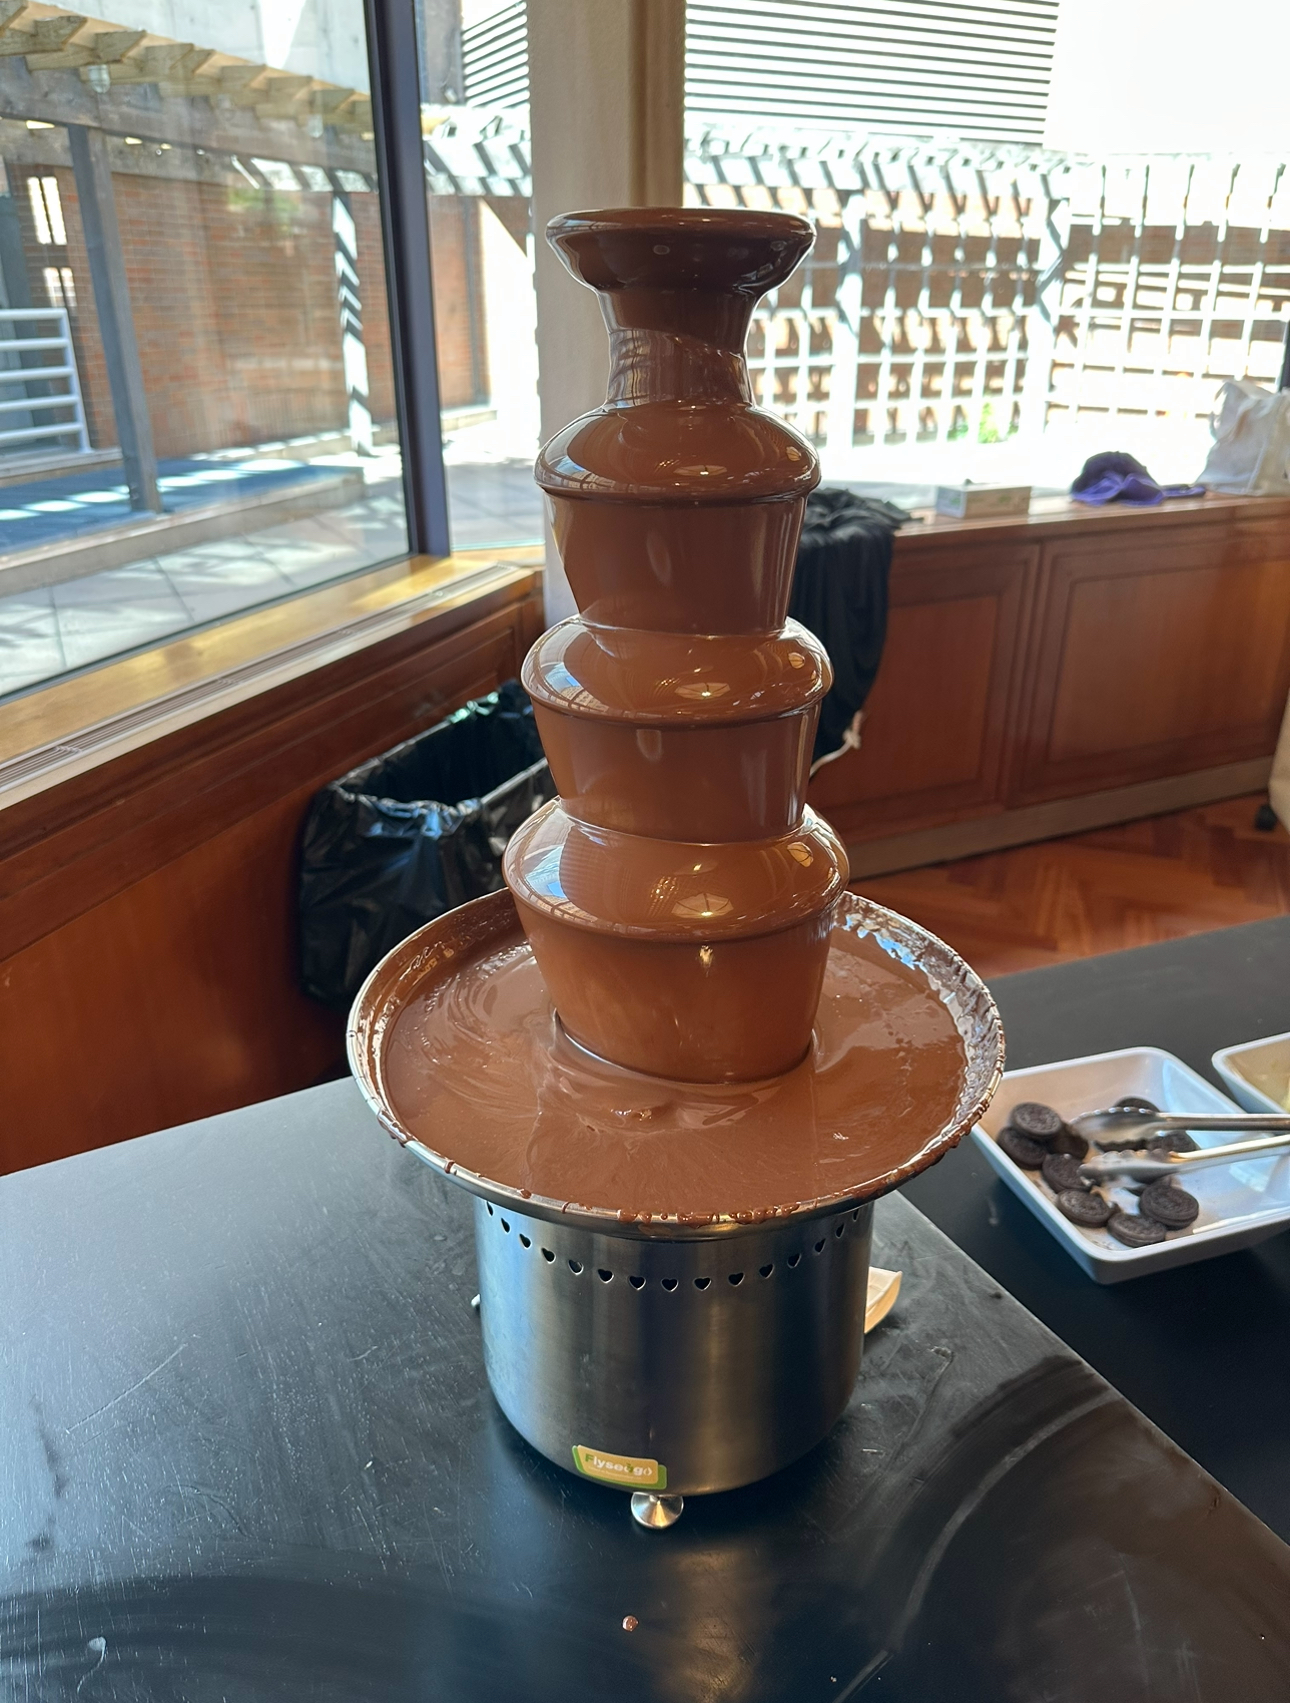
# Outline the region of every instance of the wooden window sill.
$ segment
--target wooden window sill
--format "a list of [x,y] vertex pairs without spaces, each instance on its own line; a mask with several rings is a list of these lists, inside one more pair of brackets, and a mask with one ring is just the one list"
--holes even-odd
[[457,553],[446,558],[408,557],[268,607],[252,610],[70,678],[55,681],[0,708],[0,810],[135,747],[352,652],[532,575],[543,560],[540,546]]

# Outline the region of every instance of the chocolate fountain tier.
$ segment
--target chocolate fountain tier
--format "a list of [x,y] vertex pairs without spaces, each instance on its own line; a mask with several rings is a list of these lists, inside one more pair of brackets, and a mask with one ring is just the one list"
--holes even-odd
[[832,909],[846,882],[845,852],[831,829],[810,811],[792,832],[773,839],[709,844],[672,841],[625,834],[575,820],[557,799],[521,824],[507,848],[503,872],[567,1033],[591,1052],[620,1066],[691,1082],[759,1079],[792,1068],[806,1052],[829,949]]
[[551,628],[530,651],[521,678],[533,701],[538,730],[567,814],[621,832],[671,839],[714,842],[767,838],[790,831],[802,820],[807,773],[821,701],[833,676],[819,640],[793,621],[774,635],[701,636],[589,627],[577,617]]
[[1003,1069],[1002,1036],[997,1012],[984,985],[949,947],[908,920],[847,892],[837,906],[815,1034],[807,1058],[783,1076],[751,1084],[683,1084],[618,1068],[590,1055],[566,1037],[509,895],[503,891],[450,912],[410,936],[373,972],[355,1004],[349,1028],[349,1058],[361,1088],[386,1129],[427,1163],[482,1197],[545,1221],[619,1237],[701,1238],[853,1208],[907,1181],[955,1145],[989,1102]]
[[785,621],[795,552],[807,495],[819,480],[817,458],[807,441],[777,417],[754,407],[742,348],[757,297],[787,277],[811,244],[809,224],[783,214],[733,215],[713,211],[655,209],[567,215],[550,226],[549,237],[574,276],[598,292],[609,333],[611,374],[605,406],[569,424],[543,447],[535,474],[551,505],[554,534],[577,605],[588,621],[601,625],[699,634],[778,631]]

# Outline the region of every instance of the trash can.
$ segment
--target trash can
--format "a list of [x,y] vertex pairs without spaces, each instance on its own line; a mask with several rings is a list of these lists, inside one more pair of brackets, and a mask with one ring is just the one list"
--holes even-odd
[[467,901],[501,888],[501,857],[513,829],[555,793],[525,691],[514,681],[467,705],[431,729],[350,771],[315,795],[305,822],[299,883],[299,924],[302,986],[310,996],[334,1008],[346,1011],[367,975],[390,949],[425,922]]

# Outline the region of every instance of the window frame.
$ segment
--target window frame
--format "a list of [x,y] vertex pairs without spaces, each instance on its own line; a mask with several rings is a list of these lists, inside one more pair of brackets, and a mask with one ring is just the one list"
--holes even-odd
[[415,0],[364,0],[393,367],[410,553],[446,557],[451,549],[446,480],[442,449],[441,407],[433,291],[431,244],[421,132],[419,52]]
[[[84,766],[84,759],[61,762],[61,751],[81,727],[109,736],[112,724],[145,718],[164,727],[169,698],[183,698],[204,678],[213,688],[211,710],[221,701],[218,684],[226,672],[275,656],[303,638],[351,634],[371,608],[405,604],[414,621],[427,598],[434,603],[461,580],[463,590],[503,560],[510,572],[529,572],[541,560],[541,546],[452,553],[442,440],[430,232],[421,126],[416,0],[363,0],[396,413],[402,456],[407,549],[332,581],[168,636],[155,643],[43,681],[0,707],[0,815],[14,799],[11,783],[38,761],[42,792]],[[50,714],[46,719],[37,707],[48,694]],[[155,690],[162,680],[175,690]]]

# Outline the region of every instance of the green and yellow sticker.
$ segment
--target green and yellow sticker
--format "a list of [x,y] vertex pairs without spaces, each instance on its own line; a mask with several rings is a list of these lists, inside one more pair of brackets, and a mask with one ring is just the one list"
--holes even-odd
[[665,1466],[652,1459],[622,1455],[575,1444],[572,1450],[575,1466],[579,1473],[598,1482],[631,1489],[662,1490],[667,1487],[667,1471]]

